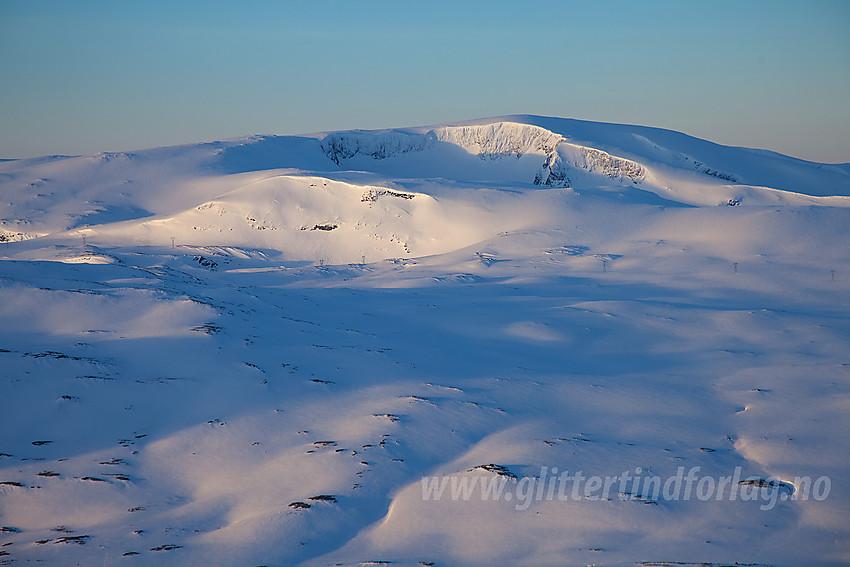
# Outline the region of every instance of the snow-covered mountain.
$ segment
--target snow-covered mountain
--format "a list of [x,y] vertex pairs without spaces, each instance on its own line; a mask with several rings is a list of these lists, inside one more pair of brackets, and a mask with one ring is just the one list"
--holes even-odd
[[[0,563],[296,565],[662,565],[701,564],[830,565],[850,561],[849,453],[850,166],[811,163],[766,151],[727,147],[661,129],[521,115],[418,128],[252,137],[132,152],[0,161]],[[680,467],[693,472],[693,497],[652,491],[675,477]],[[505,490],[496,498],[462,497],[471,480]],[[600,479],[589,484],[561,479],[566,471]]]
[[[662,130],[521,116],[452,126],[384,131],[337,132],[303,137],[258,136],[228,141],[124,153],[106,153],[83,157],[51,157],[2,163],[3,194],[9,196],[2,209],[3,238],[12,241],[77,229],[75,235],[109,231],[109,235],[168,241],[168,233],[186,243],[222,243],[222,237],[205,232],[236,232],[223,240],[248,246],[259,243],[303,258],[304,242],[289,248],[288,233],[304,224],[333,224],[350,238],[360,216],[379,200],[396,215],[411,216],[402,224],[435,228],[432,217],[419,213],[423,201],[434,205],[426,187],[471,183],[479,190],[519,189],[525,202],[533,186],[570,188],[575,192],[619,190],[629,202],[657,202],[644,193],[652,193],[674,204],[719,205],[825,204],[841,207],[850,204],[850,165],[815,164],[761,151],[728,148]],[[257,230],[281,231],[285,234],[264,235],[257,241]],[[300,187],[317,187],[309,198]],[[451,216],[452,210],[439,210],[439,217]]]

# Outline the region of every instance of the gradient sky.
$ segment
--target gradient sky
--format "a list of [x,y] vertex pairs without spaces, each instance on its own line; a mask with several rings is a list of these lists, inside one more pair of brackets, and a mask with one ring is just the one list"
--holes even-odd
[[843,0],[798,1],[484,1],[258,1],[0,0],[0,157],[95,153],[212,140],[256,133],[291,134],[341,129],[415,126],[514,113],[525,113],[665,127],[725,144],[769,149],[815,161],[850,163],[850,2]]

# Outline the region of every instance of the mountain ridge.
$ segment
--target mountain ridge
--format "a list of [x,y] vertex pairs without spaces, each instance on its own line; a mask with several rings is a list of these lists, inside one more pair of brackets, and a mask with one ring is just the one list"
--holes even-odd
[[843,170],[727,148],[681,136],[552,119],[526,118],[393,131],[245,137],[224,141],[59,159],[0,163],[0,322],[0,563],[192,565],[360,566],[485,565],[833,565],[848,557],[849,463],[850,198]]
[[[246,136],[227,140],[126,152],[104,152],[82,157],[46,158],[0,163],[0,192],[9,197],[0,207],[0,238],[7,241],[64,234],[71,239],[85,233],[94,239],[98,233],[122,240],[167,242],[172,236],[190,244],[250,246],[255,236],[267,246],[283,250],[293,258],[348,261],[352,258],[446,252],[453,246],[469,246],[471,235],[484,238],[492,232],[471,225],[478,221],[507,230],[532,227],[535,216],[548,219],[548,211],[529,212],[548,200],[554,208],[566,207],[558,195],[531,197],[531,190],[563,190],[587,199],[616,195],[624,202],[673,206],[850,206],[850,175],[837,166],[802,165],[798,160],[729,148],[674,132],[648,128],[523,115],[427,127],[329,132],[302,136]],[[388,195],[387,191],[422,195],[434,201],[427,216],[416,200],[406,203],[381,201],[383,220],[360,201],[361,194]],[[481,211],[456,243],[445,235],[461,232],[428,230],[428,226],[446,226],[441,219],[450,218],[454,227],[464,224],[457,212],[470,208]],[[317,187],[350,187],[344,191],[333,190],[334,199],[321,201],[302,191],[300,179],[315,179]],[[335,226],[321,241],[312,242],[299,232],[303,226]],[[241,203],[212,218],[213,209],[197,208],[225,197]],[[505,223],[510,209],[527,210],[528,219],[520,223]],[[273,177],[279,179],[274,197],[255,185]],[[508,190],[515,197],[494,199],[494,190]],[[483,221],[494,207],[507,207],[489,221]],[[304,218],[294,217],[289,208],[303,211]],[[661,143],[673,140],[681,145],[669,148]],[[452,188],[467,185],[466,196]],[[782,183],[767,183],[780,174]],[[216,233],[224,242],[211,240]]]

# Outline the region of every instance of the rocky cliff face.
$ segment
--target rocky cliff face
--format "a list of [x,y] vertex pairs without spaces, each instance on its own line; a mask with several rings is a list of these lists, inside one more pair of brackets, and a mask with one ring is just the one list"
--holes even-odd
[[552,187],[570,187],[572,182],[567,173],[568,168],[564,163],[560,155],[556,152],[552,152],[547,157],[545,162],[536,175],[533,181],[534,185],[540,185]]
[[382,159],[403,154],[414,151],[422,151],[428,146],[428,140],[427,136],[392,131],[379,133],[367,132],[345,132],[328,134],[321,142],[321,148],[325,155],[335,163],[340,166],[340,161],[352,158],[358,155],[368,156],[377,159]]
[[553,187],[569,187],[571,183],[570,170],[574,169],[619,180],[641,181],[645,176],[644,168],[636,162],[615,156],[600,150],[566,142],[563,136],[537,126],[510,122],[499,122],[485,125],[441,127],[421,134],[393,131],[379,133],[365,132],[346,132],[330,134],[322,140],[321,147],[326,156],[338,165],[358,155],[380,160],[413,152],[426,151],[441,143],[454,145],[463,149],[471,155],[485,161],[491,161],[528,156],[540,156],[541,164],[532,182],[538,185]]
[[560,135],[540,127],[531,125],[507,122],[499,122],[490,124],[477,126],[444,127],[431,131],[427,135],[439,141],[457,145],[485,160],[499,159],[511,156],[519,157],[528,154],[552,155],[564,138]]
[[622,180],[630,180],[637,183],[645,178],[645,170],[638,162],[615,156],[600,150],[588,147],[565,144],[564,152],[565,156],[573,166],[595,174],[603,175],[611,179]]

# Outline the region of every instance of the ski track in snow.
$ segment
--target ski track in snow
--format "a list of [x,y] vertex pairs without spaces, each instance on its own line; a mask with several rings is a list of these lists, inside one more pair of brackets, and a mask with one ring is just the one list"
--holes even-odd
[[[58,565],[639,565],[837,565],[850,561],[850,419],[850,167],[814,164],[765,152],[719,146],[663,130],[524,116],[443,126],[294,137],[257,137],[129,153],[3,162],[0,172],[0,566],[38,561]],[[734,473],[778,498],[768,511],[756,500],[666,499],[616,485],[607,497],[520,499],[522,489],[543,487],[554,470],[602,477],[627,473],[675,477],[680,466],[716,480]],[[514,499],[423,499],[423,478],[503,480]],[[830,478],[828,498],[802,498],[801,477]]]

